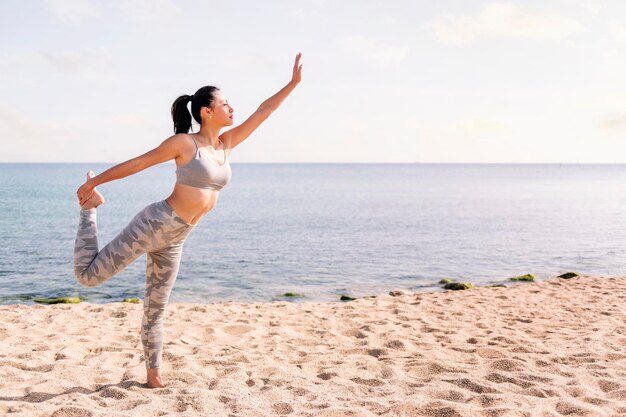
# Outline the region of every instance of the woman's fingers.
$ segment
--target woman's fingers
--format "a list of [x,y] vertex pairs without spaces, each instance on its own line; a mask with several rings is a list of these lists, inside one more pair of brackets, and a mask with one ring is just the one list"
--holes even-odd
[[302,52],[300,52],[296,54],[293,70],[293,74],[292,81],[298,84],[301,80],[301,76],[302,64],[300,64],[300,60],[302,56]]
[[77,190],[77,197],[79,201],[79,204],[82,205],[92,196],[94,190],[92,189],[90,190],[86,189],[84,185]]
[[93,190],[89,195],[81,197],[79,197],[79,203],[81,206],[85,204],[89,199],[93,193]]
[[294,71],[296,71],[300,70],[302,66],[300,63],[300,61],[302,54],[300,51],[296,56],[295,58],[294,67]]

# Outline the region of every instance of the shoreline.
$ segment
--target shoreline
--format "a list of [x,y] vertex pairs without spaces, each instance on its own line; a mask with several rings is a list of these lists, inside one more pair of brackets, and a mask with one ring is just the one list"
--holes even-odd
[[[356,295],[349,291],[342,293],[333,293],[334,299],[312,297],[300,291],[288,291],[282,294],[277,294],[268,300],[248,301],[241,301],[225,299],[210,300],[205,303],[189,302],[176,302],[176,304],[209,304],[227,302],[233,302],[242,304],[283,302],[284,301],[298,303],[328,303],[352,301],[358,299],[374,298],[394,293],[397,295],[406,294],[436,293],[452,290],[472,289],[484,287],[510,287],[516,285],[524,285],[530,283],[535,283],[558,278],[570,279],[575,276],[585,276],[574,272],[567,272],[561,275],[550,277],[546,279],[537,280],[533,273],[498,281],[493,281],[482,284],[475,284],[471,282],[452,278],[444,278],[436,282],[419,286],[422,290],[415,291],[416,286],[408,288],[395,287],[386,292],[373,295]],[[123,302],[134,303],[142,303],[144,299],[137,297],[124,298],[120,300],[101,302],[97,299],[80,298],[80,293],[75,292],[70,295],[56,295],[48,298],[37,295],[18,294],[11,296],[1,296],[0,300],[14,298],[23,302],[5,303],[0,303],[0,306],[25,305],[29,306],[38,305],[65,304],[79,304],[84,302],[94,304],[106,304]],[[446,288],[447,283],[465,283],[467,288]],[[563,277],[572,273],[574,276]],[[531,276],[530,280],[524,278]]]
[[626,308],[623,294],[626,277],[580,277],[515,284],[505,287],[479,287],[463,291],[420,292],[362,298],[347,302],[296,302],[284,301],[245,303],[226,301],[207,304],[173,303],[166,308],[163,375],[167,388],[152,390],[145,389],[145,370],[139,333],[143,305],[129,303],[30,305],[0,305],[0,414],[19,416],[132,416],[157,415],[158,411],[191,415],[265,416],[270,415],[327,416],[506,416],[539,415],[608,416],[626,414]]

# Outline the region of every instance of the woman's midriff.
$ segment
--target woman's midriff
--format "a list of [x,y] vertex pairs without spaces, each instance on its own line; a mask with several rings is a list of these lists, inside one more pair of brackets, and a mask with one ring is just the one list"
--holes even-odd
[[219,190],[197,188],[181,184],[176,184],[172,194],[166,200],[176,214],[188,223],[193,225],[197,224],[199,220],[215,206],[219,196]]

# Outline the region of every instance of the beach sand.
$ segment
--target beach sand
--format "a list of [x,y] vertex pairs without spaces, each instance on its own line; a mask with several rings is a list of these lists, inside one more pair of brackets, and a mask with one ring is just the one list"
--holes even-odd
[[147,390],[139,331],[143,305],[125,303],[36,306],[0,306],[0,415],[17,416],[299,416],[626,416],[626,278],[582,277],[516,284],[506,288],[476,288],[471,290],[382,296],[343,303],[260,303],[170,304],[166,311],[163,375],[167,388]]

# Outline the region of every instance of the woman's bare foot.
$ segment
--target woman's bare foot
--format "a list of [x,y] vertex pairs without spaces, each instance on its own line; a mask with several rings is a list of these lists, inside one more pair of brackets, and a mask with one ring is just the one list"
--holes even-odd
[[[104,203],[104,198],[100,192],[94,188],[91,196],[82,206],[81,204],[81,209],[86,210],[90,209],[95,208]],[[87,181],[95,176],[94,172],[90,170],[87,174]]]
[[149,388],[164,388],[165,386],[161,377],[160,370],[160,368],[147,368],[147,384]]

